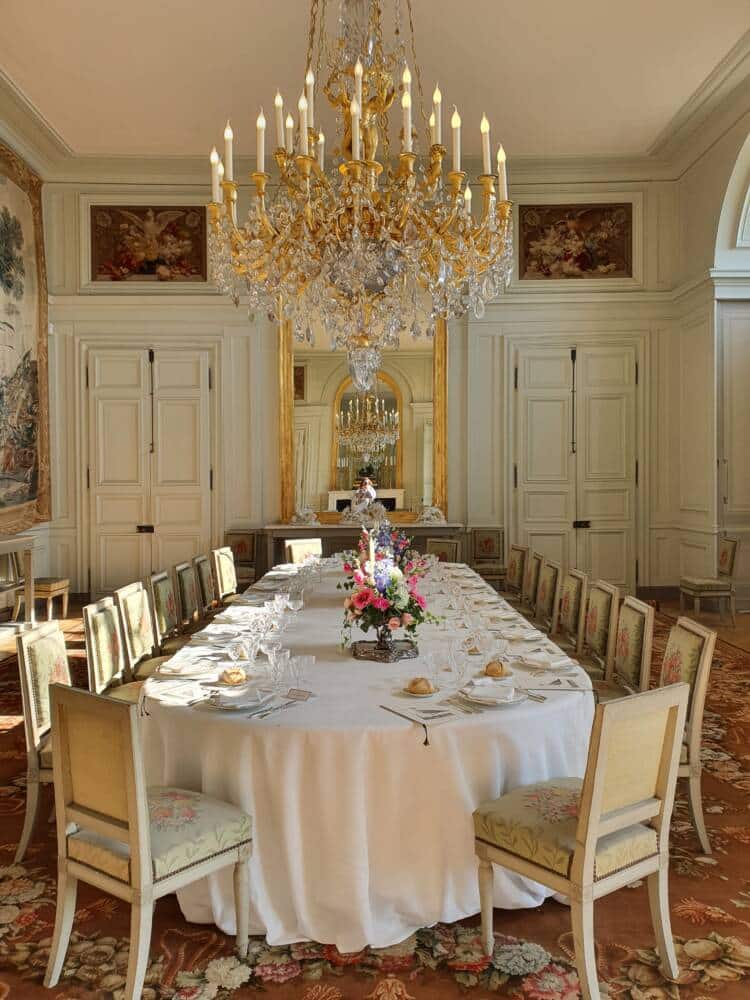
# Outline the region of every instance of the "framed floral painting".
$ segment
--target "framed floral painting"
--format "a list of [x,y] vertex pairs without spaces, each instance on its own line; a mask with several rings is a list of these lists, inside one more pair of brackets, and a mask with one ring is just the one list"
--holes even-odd
[[518,207],[518,279],[522,281],[581,280],[632,279],[636,277],[634,267],[634,204],[632,200],[606,203],[594,202],[547,204],[523,204]]
[[41,179],[12,149],[0,143],[0,535],[13,534],[50,517],[49,418],[47,368],[47,289],[41,201]]
[[164,205],[140,204],[118,205],[98,203],[89,205],[90,277],[91,283],[182,283],[207,281],[207,236],[205,207],[200,205]]

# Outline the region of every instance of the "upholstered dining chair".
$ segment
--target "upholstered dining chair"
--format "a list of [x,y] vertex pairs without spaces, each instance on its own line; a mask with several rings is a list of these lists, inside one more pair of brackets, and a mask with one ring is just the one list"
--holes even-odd
[[506,571],[503,561],[503,528],[489,528],[473,527],[471,531],[471,565],[475,572],[487,582],[498,587],[504,580]]
[[149,586],[156,642],[161,653],[168,655],[172,655],[190,641],[190,635],[183,632],[179,606],[172,576],[168,571],[159,571],[149,576]]
[[57,622],[49,622],[17,635],[16,640],[22,699],[27,759],[26,808],[23,828],[14,861],[17,865],[23,860],[34,829],[39,804],[40,784],[49,784],[53,782],[52,759],[52,745],[50,737],[51,715],[49,690],[52,683],[70,685],[70,674],[64,636]]
[[535,605],[541,568],[544,558],[542,554],[535,551],[531,551],[527,558],[524,572],[520,605],[535,615]]
[[718,569],[716,577],[683,577],[680,581],[680,611],[685,612],[686,599],[692,599],[694,612],[697,616],[701,611],[701,600],[710,598],[718,601],[720,613],[723,621],[725,608],[728,604],[732,625],[736,627],[736,587],[734,578],[736,570],[740,541],[736,538],[724,537],[719,540]]
[[308,557],[322,557],[322,538],[310,538],[308,539],[290,539],[285,541],[285,558],[287,563],[300,564],[304,563]]
[[557,619],[560,599],[562,576],[561,567],[558,562],[545,559],[540,569],[534,612],[536,620],[543,630],[551,633],[554,629]]
[[610,668],[614,656],[615,636],[619,602],[619,588],[602,580],[596,580],[589,588],[584,627],[582,654],[580,658],[581,664],[593,679],[603,679]]
[[147,679],[162,663],[169,659],[169,655],[156,655],[158,648],[154,631],[152,610],[148,591],[140,580],[114,590],[114,601],[119,610],[123,637],[123,647],[128,677],[137,680]]
[[122,639],[121,612],[111,596],[83,607],[83,616],[89,690],[93,693],[134,702],[138,702],[142,681],[128,681],[129,672]]
[[606,701],[649,689],[655,611],[653,607],[631,596],[627,596],[620,607],[615,639],[613,660],[603,680],[593,680],[593,689],[598,700]]
[[671,930],[668,895],[669,832],[689,688],[681,684],[597,705],[584,779],[560,777],[517,788],[498,798],[481,804],[474,813],[475,850],[479,860],[479,883],[483,946],[488,956],[494,952],[493,913],[493,863],[548,887],[569,898],[576,964],[583,1000],[600,1000],[593,921],[593,901],[646,877],[650,908],[662,974],[673,981],[679,973]]
[[124,997],[140,997],[148,962],[153,910],[157,899],[225,867],[233,865],[237,929],[236,944],[241,958],[247,954],[249,910],[248,858],[251,851],[252,819],[238,808],[196,792],[169,787],[146,787],[136,706],[59,686],[51,687],[58,847],[58,887],[54,933],[44,982],[47,989],[57,985],[63,967],[74,919],[78,881],[85,882],[131,904],[130,946]]
[[513,543],[509,547],[505,579],[504,596],[510,599],[521,598],[525,567],[529,552],[528,547]]
[[211,554],[213,563],[214,577],[217,589],[218,599],[222,605],[230,604],[239,598],[238,589],[238,582],[232,549],[228,545],[212,550]]
[[202,607],[202,612],[204,617],[212,613],[216,608],[218,598],[210,558],[205,554],[200,554],[193,559]]
[[661,667],[660,685],[665,686],[681,682],[687,683],[690,687],[688,714],[679,766],[678,777],[688,779],[688,797],[692,820],[704,854],[711,855],[711,847],[704,819],[701,784],[702,774],[701,747],[704,710],[717,633],[687,618],[680,617],[670,631]]
[[177,584],[177,593],[180,617],[182,626],[189,628],[198,624],[201,619],[202,602],[194,564],[190,561],[177,564],[174,568],[174,574]]
[[560,644],[579,655],[583,645],[586,605],[588,593],[588,578],[587,574],[576,569],[571,569],[566,572],[562,580],[561,593],[555,631],[559,637]]

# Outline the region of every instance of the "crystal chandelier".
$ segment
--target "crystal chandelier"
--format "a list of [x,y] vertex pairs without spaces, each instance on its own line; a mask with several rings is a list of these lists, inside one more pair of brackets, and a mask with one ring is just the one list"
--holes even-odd
[[[257,120],[257,165],[251,176],[252,205],[245,221],[238,221],[232,128],[227,122],[223,163],[214,147],[211,153],[212,189],[209,259],[213,278],[237,302],[246,295],[251,313],[259,309],[277,321],[289,321],[296,341],[313,342],[313,318],[329,333],[332,349],[347,349],[353,377],[360,391],[371,389],[383,348],[398,348],[401,331],[433,336],[436,320],[456,317],[471,309],[481,318],[486,304],[508,284],[512,268],[511,204],[508,200],[503,146],[496,153],[497,172],[492,172],[489,122],[481,118],[483,171],[478,180],[482,209],[472,213],[472,190],[461,164],[461,118],[455,107],[450,121],[452,157],[444,178],[443,99],[436,86],[429,121],[424,113],[420,72],[416,59],[411,0],[405,0],[409,23],[408,37],[401,25],[401,0],[394,0],[394,44],[384,43],[381,0],[340,0],[339,37],[330,41],[325,32],[326,0],[312,0],[304,91],[297,102],[298,120],[284,113],[284,100],[278,92],[274,101],[278,183],[266,171],[266,121],[262,108]],[[322,90],[337,114],[337,144],[332,165],[326,170],[324,134],[315,127],[316,80],[325,79]],[[400,152],[391,156],[388,115],[395,103],[400,107]],[[426,156],[416,155],[421,137],[412,120],[413,101],[422,111]],[[417,87],[414,95],[405,38],[409,38]]]
[[339,443],[347,447],[352,454],[361,457],[365,463],[376,459],[388,448],[396,444],[400,436],[399,413],[394,409],[386,409],[385,399],[369,394],[357,395],[356,401],[349,399],[347,408],[342,407],[341,413],[335,413],[335,428]]

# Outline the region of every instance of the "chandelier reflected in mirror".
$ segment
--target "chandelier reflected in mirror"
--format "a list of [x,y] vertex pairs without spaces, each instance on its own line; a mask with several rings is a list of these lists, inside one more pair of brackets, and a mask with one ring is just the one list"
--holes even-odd
[[[284,98],[277,92],[274,104],[276,182],[266,170],[266,120],[262,109],[257,120],[257,163],[251,179],[252,204],[246,219],[238,221],[232,128],[227,122],[223,162],[215,149],[211,152],[212,190],[209,258],[213,279],[237,302],[246,297],[251,312],[261,311],[278,321],[289,321],[296,341],[313,343],[313,326],[319,322],[329,334],[332,348],[348,350],[351,374],[361,392],[371,388],[382,348],[398,348],[402,332],[432,337],[437,320],[447,320],[473,310],[477,318],[509,281],[512,268],[511,204],[507,199],[505,155],[500,145],[492,168],[489,122],[482,116],[480,127],[483,168],[478,180],[479,210],[472,211],[472,189],[462,168],[460,115],[455,107],[450,119],[451,150],[450,169],[443,171],[448,152],[443,142],[443,97],[436,86],[429,120],[425,114],[420,72],[416,57],[411,0],[405,0],[408,30],[401,25],[401,0],[394,0],[393,44],[384,42],[382,0],[340,0],[338,37],[329,39],[326,30],[326,0],[312,0],[304,92],[295,103],[298,119],[285,112]],[[316,126],[316,81],[324,80],[322,90],[338,116],[333,162],[326,168],[326,137]],[[400,113],[400,152],[391,156],[389,117],[395,106]],[[420,108],[424,129],[416,129],[412,115],[413,103]],[[416,94],[413,90],[408,57],[415,72]],[[425,155],[418,156],[419,141],[424,141]]]
[[335,430],[339,445],[345,446],[351,454],[367,463],[375,461],[389,448],[394,446],[400,437],[400,419],[396,408],[387,408],[384,398],[369,394],[358,394],[355,400],[349,398],[347,406],[342,406],[341,412],[335,414]]

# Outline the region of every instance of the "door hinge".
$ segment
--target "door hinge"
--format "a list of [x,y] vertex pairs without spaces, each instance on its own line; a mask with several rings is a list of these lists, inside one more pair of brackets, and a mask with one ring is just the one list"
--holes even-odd
[[155,353],[154,349],[149,349],[148,352],[148,359],[150,364],[153,364],[155,359]]
[[210,491],[213,491],[214,487],[214,473],[213,468],[210,468],[209,479],[209,485]]
[[571,361],[575,366],[577,355],[577,349],[575,348],[571,348],[570,354],[571,360]]
[[210,366],[208,369],[208,388],[210,392],[213,388],[213,382],[212,369]]
[[635,465],[635,486],[638,487],[639,483],[639,462],[640,461],[636,460]]
[[86,486],[87,490],[90,490],[90,467],[87,466],[86,471]]
[[590,528],[591,524],[590,520],[585,519],[573,520],[573,527],[576,529],[581,529]]
[[518,368],[516,365],[514,368],[514,382],[513,386],[516,391],[518,388]]
[[639,364],[636,360],[635,365],[635,385],[637,386],[639,383]]
[[136,532],[139,533],[154,534],[155,530],[154,525],[148,524],[137,524],[136,527]]
[[518,488],[518,471],[517,466],[518,465],[514,464],[513,469],[513,488],[516,489]]

